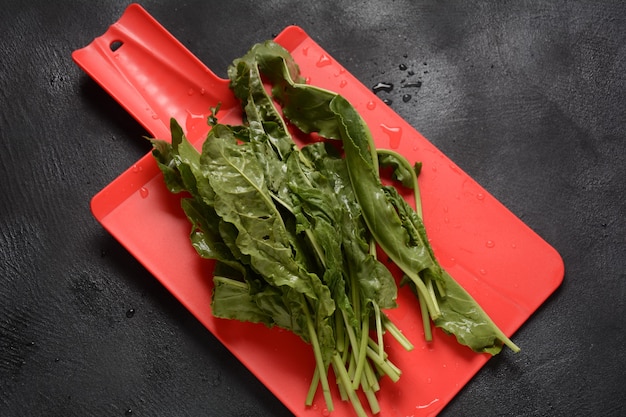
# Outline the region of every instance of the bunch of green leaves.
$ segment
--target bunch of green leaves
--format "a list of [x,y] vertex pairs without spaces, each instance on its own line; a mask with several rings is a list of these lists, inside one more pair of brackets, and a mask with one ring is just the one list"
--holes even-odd
[[[382,342],[383,332],[390,331],[407,350],[413,347],[382,311],[396,306],[397,286],[391,272],[370,252],[369,233],[354,195],[345,161],[333,147],[320,142],[299,149],[288,132],[285,122],[263,84],[260,68],[265,70],[275,62],[259,63],[254,51],[233,64],[229,71],[233,90],[242,103],[244,111],[244,124],[237,126],[218,124],[216,108],[209,120],[213,125],[200,153],[188,141],[176,120],[171,120],[172,142],[153,140],[153,152],[171,192],[187,192],[181,204],[192,226],[191,242],[201,256],[216,260],[212,312],[217,317],[263,323],[268,326],[279,326],[295,333],[312,346],[317,364],[306,403],[310,405],[320,384],[328,409],[333,408],[328,375],[331,366],[339,380],[339,389],[343,397],[352,402],[359,415],[366,415],[355,391],[362,388],[374,413],[380,410],[374,393],[379,389],[378,378],[384,374],[397,381],[401,371],[389,361]],[[272,53],[289,62],[289,57],[275,44],[267,44]]]
[[[178,122],[171,120],[172,143],[153,139],[153,152],[171,193],[186,192],[181,204],[192,226],[190,240],[200,256],[216,260],[212,313],[218,317],[261,323],[290,330],[312,346],[316,365],[306,403],[310,405],[320,385],[329,411],[333,409],[328,373],[332,367],[343,399],[351,402],[358,416],[366,415],[356,391],[362,389],[373,413],[380,411],[375,393],[379,388],[378,379],[385,375],[397,382],[401,372],[389,359],[383,344],[383,333],[389,332],[408,351],[413,347],[383,312],[396,306],[397,284],[388,269],[375,257],[377,245],[402,269],[406,281],[419,297],[427,339],[431,338],[429,317],[439,327],[476,351],[498,353],[504,343],[517,350],[465,291],[438,264],[428,242],[422,221],[417,180],[419,164],[412,166],[397,153],[375,149],[368,126],[341,95],[305,84],[291,55],[279,45],[270,41],[256,45],[244,56],[234,61],[228,70],[231,88],[243,107],[242,125],[219,124],[217,107],[208,119],[211,129],[199,152],[188,142]],[[379,165],[390,166],[395,178],[415,190],[417,210],[413,210],[394,187],[381,185]],[[341,140],[314,142],[298,148],[287,128],[287,120],[305,133],[317,132],[323,138]],[[264,84],[271,84],[271,94]]]
[[[479,352],[498,353],[505,344],[515,351],[520,350],[493,322],[476,302],[439,264],[430,246],[422,218],[417,175],[422,165],[417,164],[413,166],[402,156],[392,151],[376,149],[369,128],[354,107],[340,94],[298,82],[289,69],[291,65],[284,56],[269,58],[265,55],[264,60],[280,61],[274,63],[268,76],[274,84],[273,92],[277,100],[281,103],[285,117],[305,133],[316,132],[324,138],[341,140],[348,170],[355,196],[369,230],[375,241],[400,268],[404,272],[406,280],[416,292],[424,309],[436,325],[448,333],[454,334],[459,342]],[[382,185],[379,172],[380,163],[391,167],[395,178],[416,192],[416,210],[412,209],[394,187]],[[431,337],[425,315],[424,320],[427,340]],[[269,48],[258,55],[269,52]]]

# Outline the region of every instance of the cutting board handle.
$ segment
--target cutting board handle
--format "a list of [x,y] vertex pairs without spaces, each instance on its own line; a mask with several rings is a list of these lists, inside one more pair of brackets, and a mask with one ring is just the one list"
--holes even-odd
[[170,140],[169,120],[174,116],[187,130],[188,136],[202,137],[209,130],[205,119],[211,112],[210,108],[220,103],[224,107],[234,106],[236,101],[228,87],[228,81],[217,76],[187,49],[138,4],[131,4],[119,19],[102,35],[96,38],[88,45],[71,53],[73,60],[117,101],[155,138]]

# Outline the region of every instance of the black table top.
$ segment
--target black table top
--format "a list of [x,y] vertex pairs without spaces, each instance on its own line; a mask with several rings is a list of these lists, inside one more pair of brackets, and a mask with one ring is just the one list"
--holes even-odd
[[[407,103],[398,87],[388,94],[392,108],[561,253],[567,271],[562,285],[513,337],[524,349],[517,355],[507,350],[489,362],[439,415],[446,416],[626,416],[623,376],[626,372],[626,135],[626,7],[622,1],[395,1],[233,2],[148,0],[141,4],[209,67],[222,76],[231,60],[243,54],[253,43],[273,37],[289,24],[297,24],[368,87],[382,81],[398,84],[412,70],[423,84]],[[0,308],[0,416],[288,416],[292,414],[154,279],[90,214],[89,199],[149,150],[142,127],[72,62],[70,54],[104,32],[123,12],[128,2],[34,1],[4,1],[0,9],[1,99]]]

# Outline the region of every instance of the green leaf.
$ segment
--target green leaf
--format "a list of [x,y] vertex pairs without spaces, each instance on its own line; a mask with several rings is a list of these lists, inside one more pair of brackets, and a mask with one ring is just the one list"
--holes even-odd
[[216,317],[256,323],[262,323],[270,327],[274,325],[275,322],[272,316],[258,306],[255,297],[250,294],[248,285],[244,282],[220,276],[213,277],[214,287],[212,305],[212,314]]
[[518,347],[506,337],[479,305],[445,270],[443,274],[446,290],[446,297],[440,300],[441,316],[433,322],[448,334],[453,334],[459,343],[468,346],[474,351],[495,355],[500,352],[504,344],[508,345],[514,352],[520,351]]

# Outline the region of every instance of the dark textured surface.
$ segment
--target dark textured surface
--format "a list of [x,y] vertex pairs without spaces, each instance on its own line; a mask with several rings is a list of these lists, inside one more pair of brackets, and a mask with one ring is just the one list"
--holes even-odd
[[[389,95],[394,109],[560,252],[567,268],[563,285],[514,336],[523,351],[515,356],[507,351],[490,361],[441,414],[445,416],[626,416],[623,376],[626,372],[626,9],[622,1],[318,1],[308,2],[272,1],[145,1],[142,5],[206,64],[220,74],[253,43],[272,37],[289,24],[298,24],[363,83],[391,82],[397,86]],[[127,2],[57,2],[3,1],[0,10],[1,85],[0,165],[0,416],[290,416],[289,412],[92,218],[88,204],[92,196],[148,151],[141,127],[71,62],[70,53],[104,32],[124,12]],[[403,82],[423,82],[407,103],[401,98],[409,89],[398,88]]]

